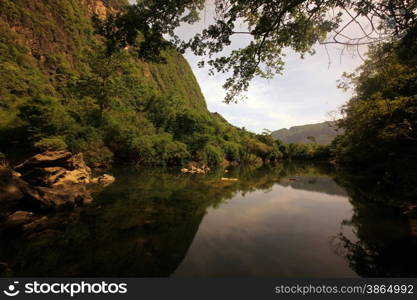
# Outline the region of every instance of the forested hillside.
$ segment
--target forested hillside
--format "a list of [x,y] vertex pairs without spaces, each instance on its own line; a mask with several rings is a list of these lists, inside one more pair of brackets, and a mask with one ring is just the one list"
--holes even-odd
[[[190,161],[214,166],[222,163],[243,162],[259,163],[278,160],[286,157],[286,147],[273,139],[267,134],[257,135],[232,126],[218,114],[209,112],[199,86],[187,62],[173,46],[166,46],[157,60],[140,58],[131,45],[109,54],[108,39],[100,33],[100,23],[104,23],[118,13],[124,14],[128,1],[77,0],[43,1],[5,0],[0,3],[0,155],[6,155],[9,160],[16,161],[32,153],[47,150],[69,150],[75,153],[82,152],[90,165],[109,166],[115,163],[142,165],[180,165]],[[137,38],[141,44],[141,51],[148,51],[153,58],[151,49],[155,41],[151,38],[144,44],[140,32]],[[313,156],[311,151],[302,155]]]
[[177,164],[186,159],[196,158],[216,163],[222,160],[228,149],[235,154],[240,150],[237,145],[227,141],[239,138],[239,131],[217,116],[208,112],[205,101],[197,82],[186,60],[174,49],[168,49],[162,53],[166,63],[145,62],[136,58],[127,50],[111,57],[105,56],[102,38],[96,34],[92,19],[93,14],[102,19],[127,5],[127,1],[86,1],[80,0],[42,1],[6,0],[0,3],[0,151],[11,157],[47,149],[68,149],[74,152],[83,152],[90,163],[109,165],[114,160],[139,164]]
[[338,134],[336,128],[336,124],[333,122],[322,122],[324,123],[311,124],[291,127],[290,129],[285,128],[272,132],[272,136],[276,139],[278,139],[285,143],[316,143],[325,145],[326,144],[330,144],[333,140]]

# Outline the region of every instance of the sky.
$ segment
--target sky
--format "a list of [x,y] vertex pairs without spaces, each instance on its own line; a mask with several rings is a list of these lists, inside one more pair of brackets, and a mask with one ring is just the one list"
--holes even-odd
[[[277,75],[271,80],[256,78],[252,81],[249,89],[246,94],[247,99],[236,104],[227,104],[223,102],[225,92],[222,86],[227,76],[220,74],[210,76],[207,68],[198,68],[197,63],[200,59],[188,51],[185,55],[200,85],[210,111],[219,113],[235,126],[242,127],[254,132],[261,133],[265,128],[272,131],[293,126],[316,123],[331,120],[333,115],[349,99],[351,95],[337,88],[337,80],[341,78],[343,72],[353,72],[362,62],[361,58],[355,53],[345,53],[341,56],[341,46],[333,45],[327,45],[329,56],[323,46],[315,46],[316,54],[312,56],[307,56],[303,59],[297,54],[289,50],[285,59],[286,65],[282,75]],[[181,38],[188,39],[210,23],[213,14],[210,8],[202,12],[200,23],[180,26],[176,32]],[[232,49],[245,45],[245,38],[240,35],[233,40]]]
[[343,72],[353,72],[363,62],[360,58],[351,54],[340,55],[340,51],[336,48],[328,47],[330,61],[323,46],[317,46],[315,55],[301,59],[299,55],[290,51],[287,55],[285,68],[282,75],[277,75],[271,80],[256,78],[252,81],[245,100],[241,101],[236,104],[227,104],[223,102],[225,92],[222,86],[226,78],[222,73],[214,76],[208,76],[208,69],[201,69],[197,67],[198,58],[190,53],[185,55],[190,64],[199,83],[210,111],[219,113],[235,126],[242,127],[258,133],[265,129],[274,130],[300,125],[316,123],[331,120],[335,112],[350,98],[351,94],[337,88],[337,80],[341,78]]

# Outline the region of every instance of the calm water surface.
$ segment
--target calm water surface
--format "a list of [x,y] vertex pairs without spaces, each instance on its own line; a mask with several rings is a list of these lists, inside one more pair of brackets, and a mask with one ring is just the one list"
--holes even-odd
[[[87,276],[184,277],[302,277],[313,278],[334,277],[417,276],[417,258],[416,221],[407,218],[395,209],[372,204],[380,195],[370,186],[362,186],[343,180],[324,167],[315,165],[283,165],[272,168],[234,168],[227,173],[219,172],[206,176],[182,174],[176,171],[158,170],[113,170],[117,180],[114,185],[95,193],[96,206],[80,211],[78,223],[64,227],[59,234],[46,234],[13,243],[20,247],[16,254],[9,254],[16,276]],[[239,178],[238,182],[222,181],[222,177]]]
[[[190,276],[209,277],[213,276],[294,277],[356,277],[355,272],[350,269],[347,261],[335,252],[335,236],[342,231],[352,239],[355,239],[352,226],[341,226],[341,221],[352,216],[353,209],[342,189],[336,193],[326,193],[326,187],[330,190],[338,190],[336,184],[329,178],[324,176],[312,177],[295,177],[297,184],[305,184],[310,186],[312,190],[304,190],[291,185],[286,179],[265,190],[258,190],[243,194],[239,193],[218,207],[208,209],[185,257],[173,276]],[[319,186],[325,187],[320,191]],[[318,191],[313,190],[317,186]]]

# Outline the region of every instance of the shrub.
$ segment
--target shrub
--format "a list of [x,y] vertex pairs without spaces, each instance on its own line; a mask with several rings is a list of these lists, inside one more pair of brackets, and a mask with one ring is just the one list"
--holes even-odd
[[161,164],[176,165],[180,165],[184,160],[190,156],[189,152],[187,151],[187,147],[184,143],[173,140],[172,135],[168,134],[159,134],[161,135],[156,135],[152,137],[154,148],[156,153],[155,160],[156,160],[155,164]]
[[227,161],[233,161],[240,162],[242,158],[243,148],[240,144],[233,142],[225,142],[223,145],[223,147]]
[[43,96],[39,97],[36,97],[31,100],[26,102],[19,106],[19,112],[18,116],[27,124],[25,126],[29,139],[41,140],[42,138],[54,136],[61,136],[73,131],[75,126],[75,122],[70,116],[61,103],[59,99],[47,96]]
[[137,165],[144,164],[149,164],[153,162],[156,154],[154,149],[154,145],[152,140],[150,136],[138,136],[131,140],[129,147],[131,154],[131,158]]
[[58,151],[67,150],[68,147],[63,138],[64,137],[59,136],[55,136],[55,137],[44,138],[34,144],[35,147],[42,151],[50,150],[53,151]]
[[224,154],[222,150],[220,148],[213,145],[208,145],[204,148],[203,153],[203,157],[206,164],[213,167],[213,166],[217,166],[223,162],[224,158]]

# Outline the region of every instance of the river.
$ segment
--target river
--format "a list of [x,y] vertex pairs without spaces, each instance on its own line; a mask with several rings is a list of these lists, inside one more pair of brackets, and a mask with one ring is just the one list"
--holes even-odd
[[[111,171],[118,180],[106,189],[94,191],[95,205],[79,212],[79,221],[63,228],[59,234],[45,234],[23,241],[13,241],[17,251],[8,254],[14,265],[19,266],[16,276],[61,276],[160,277],[205,278],[220,277],[249,278],[296,278],[361,277],[417,277],[417,248],[416,221],[406,217],[397,209],[377,202],[388,195],[370,186],[355,184],[336,174],[326,166],[314,164],[284,164],[273,167],[236,167],[224,173],[221,169],[208,175],[182,174],[176,170],[153,169],[149,170],[120,169]],[[225,181],[222,177],[237,178],[239,181]]]

